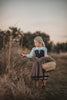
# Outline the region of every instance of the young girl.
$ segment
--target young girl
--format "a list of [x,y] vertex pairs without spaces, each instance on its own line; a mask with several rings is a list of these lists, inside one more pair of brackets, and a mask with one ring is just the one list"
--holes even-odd
[[44,43],[42,37],[38,36],[34,38],[34,41],[35,47],[33,47],[30,53],[31,54],[25,54],[27,55],[23,54],[20,55],[28,58],[32,58],[35,54],[35,57],[33,63],[31,74],[31,78],[35,80],[35,84],[37,88],[39,84],[39,80],[42,80],[43,82],[42,88],[44,88],[46,85],[46,81],[48,77],[48,72],[47,72],[42,69],[42,65],[41,67],[44,57],[48,56],[47,55],[47,48],[46,48]]

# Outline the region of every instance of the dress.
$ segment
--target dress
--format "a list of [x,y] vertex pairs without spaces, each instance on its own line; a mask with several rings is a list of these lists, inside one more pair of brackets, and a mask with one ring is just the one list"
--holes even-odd
[[34,56],[35,53],[35,58],[34,58],[31,72],[31,78],[34,80],[40,80],[38,79],[43,80],[47,80],[48,78],[49,73],[43,70],[42,68],[42,64],[44,60],[44,56],[48,55],[47,54],[47,48],[46,47],[42,47],[38,48],[39,47],[33,47],[30,53],[30,54],[25,55],[29,58],[33,58],[31,57]]

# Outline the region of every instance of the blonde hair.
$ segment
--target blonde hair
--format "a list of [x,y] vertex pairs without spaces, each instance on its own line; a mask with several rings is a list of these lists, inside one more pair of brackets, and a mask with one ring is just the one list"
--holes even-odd
[[45,46],[45,44],[41,36],[37,36],[33,39],[36,41],[43,44],[42,45],[44,48]]

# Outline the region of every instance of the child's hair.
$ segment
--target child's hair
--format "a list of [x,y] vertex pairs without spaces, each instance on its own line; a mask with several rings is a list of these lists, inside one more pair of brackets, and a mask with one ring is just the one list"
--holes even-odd
[[43,44],[42,45],[44,48],[45,46],[45,44],[41,36],[37,36],[33,39],[36,41]]

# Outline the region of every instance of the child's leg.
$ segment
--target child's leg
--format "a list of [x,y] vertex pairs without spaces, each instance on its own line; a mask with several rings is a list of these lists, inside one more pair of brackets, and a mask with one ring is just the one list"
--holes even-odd
[[46,86],[46,80],[43,80],[43,86]]
[[35,80],[35,84],[37,88],[39,84],[39,80]]

